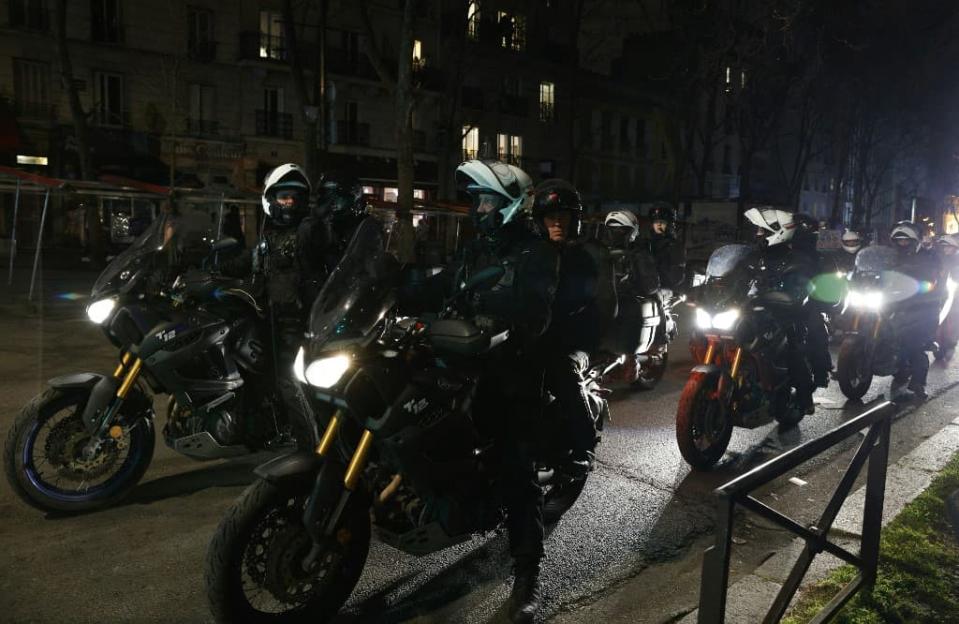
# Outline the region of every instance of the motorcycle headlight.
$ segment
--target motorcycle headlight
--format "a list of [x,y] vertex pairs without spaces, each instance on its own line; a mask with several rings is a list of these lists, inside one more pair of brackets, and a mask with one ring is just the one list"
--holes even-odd
[[855,308],[862,308],[870,310],[877,310],[881,308],[883,303],[883,294],[879,291],[850,291],[847,298],[847,306]]
[[117,304],[115,298],[106,298],[94,302],[87,306],[86,311],[89,319],[96,324],[101,324],[107,320]]
[[717,314],[713,317],[712,322],[713,328],[723,331],[730,331],[735,325],[740,313],[738,309],[733,308]]
[[307,379],[305,375],[305,358],[304,349],[301,345],[296,355],[293,365],[293,372],[296,379],[303,383],[307,383]]
[[329,388],[336,384],[348,369],[350,364],[350,358],[346,355],[337,355],[316,360],[310,363],[305,370],[305,379],[310,385],[320,388]]
[[710,329],[712,326],[712,318],[710,314],[701,308],[696,308],[695,315],[695,321],[698,328],[703,329]]

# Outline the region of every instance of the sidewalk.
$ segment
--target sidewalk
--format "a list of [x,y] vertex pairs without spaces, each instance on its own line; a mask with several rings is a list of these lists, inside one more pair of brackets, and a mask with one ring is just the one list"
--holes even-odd
[[[550,622],[559,623],[592,621],[597,620],[609,624],[645,622],[695,624],[699,613],[694,607],[698,602],[703,550],[713,542],[709,535],[693,544],[686,555],[677,560],[652,565],[592,601],[556,615]],[[731,624],[752,624],[760,622],[786,579],[805,544],[802,539],[796,538],[778,545],[774,554],[764,557],[749,571],[750,550],[745,539],[733,538],[731,581],[727,594],[726,623]],[[904,507],[927,489],[935,477],[959,450],[959,418],[955,418],[939,431],[888,467],[882,524],[886,525],[901,512]],[[865,490],[864,485],[847,498],[830,532],[831,540],[854,553],[859,551]],[[824,552],[814,558],[793,603],[809,588],[844,563]],[[959,395],[959,389],[945,392],[926,403],[943,402],[943,408],[951,410],[950,395]],[[739,527],[756,519],[746,511],[736,522]],[[651,603],[659,607],[651,610]]]

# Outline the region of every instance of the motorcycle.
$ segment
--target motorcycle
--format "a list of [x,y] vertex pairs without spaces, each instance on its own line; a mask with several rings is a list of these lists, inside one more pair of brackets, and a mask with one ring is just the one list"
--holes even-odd
[[231,457],[290,444],[291,437],[275,414],[268,418],[274,404],[270,336],[256,301],[239,280],[222,277],[200,268],[238,243],[230,238],[214,242],[206,215],[161,216],[106,267],[93,286],[87,314],[119,351],[119,362],[112,374],[81,372],[50,379],[46,390],[31,400],[16,417],[4,445],[4,469],[14,492],[27,504],[45,511],[76,512],[108,507],[123,499],[142,478],[153,457],[155,415],[152,395],[169,393],[163,437],[166,444],[178,453],[200,460]]
[[941,364],[945,364],[952,360],[956,345],[959,340],[959,310],[956,306],[955,299],[957,284],[954,274],[955,270],[951,270],[946,277],[946,292],[947,296],[940,313],[934,353],[935,360]]
[[[854,272],[850,275],[849,289],[845,304],[845,314],[849,316],[848,325],[839,350],[835,376],[844,395],[851,400],[859,400],[866,394],[875,376],[892,376],[900,367],[899,346],[907,328],[902,327],[903,318],[908,320],[910,313],[902,304],[912,301],[918,290],[915,280],[894,270],[898,263],[898,256],[894,249],[882,245],[863,248],[856,256]],[[929,344],[927,350],[934,350],[934,345]]]
[[[258,480],[234,503],[219,526],[208,549],[206,575],[208,599],[217,622],[329,621],[348,599],[364,567],[374,526],[383,542],[410,554],[425,555],[501,527],[504,515],[498,471],[500,449],[488,431],[495,413],[473,409],[479,380],[490,358],[508,337],[508,331],[491,336],[456,314],[456,300],[465,300],[473,290],[494,286],[505,273],[500,266],[479,272],[460,285],[459,295],[434,319],[399,317],[395,304],[396,280],[395,261],[384,251],[380,229],[369,220],[360,226],[346,253],[312,306],[309,343],[298,352],[294,373],[316,400],[335,407],[313,452],[298,451],[257,467]],[[575,503],[588,475],[570,476],[560,469],[562,452],[545,440],[537,452],[539,482],[545,490],[544,518],[552,525]],[[582,376],[598,431],[609,416],[599,389],[599,377],[617,362],[590,365]],[[548,404],[541,418],[550,418]]]
[[[743,264],[752,251],[749,245],[733,244],[723,246],[713,252],[709,260],[704,284],[696,289],[695,324],[705,342],[701,363],[693,368],[680,397],[676,418],[677,443],[684,460],[695,469],[706,470],[720,460],[727,449],[734,427],[754,428],[774,420],[787,427],[796,425],[805,416],[796,403],[788,372],[788,357],[791,346],[801,339],[795,326],[781,324],[773,312],[779,306],[792,305],[788,295],[776,291],[758,292],[756,277],[744,275]],[[693,352],[701,352],[699,346],[691,345]]]
[[[671,295],[665,298],[654,295],[649,297],[637,297],[635,301],[620,310],[620,314],[625,316],[629,323],[639,329],[639,335],[629,342],[630,347],[626,352],[623,366],[618,377],[627,383],[631,388],[641,390],[651,390],[660,382],[668,366],[669,345],[675,338],[678,332],[675,308],[686,300],[685,295]],[[630,334],[636,330],[631,328]]]

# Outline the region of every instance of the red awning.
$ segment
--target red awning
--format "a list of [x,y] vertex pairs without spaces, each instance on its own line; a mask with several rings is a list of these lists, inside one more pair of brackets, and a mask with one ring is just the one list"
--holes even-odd
[[7,175],[19,178],[24,181],[51,188],[62,188],[67,183],[63,180],[43,176],[7,166],[0,165],[0,175]]
[[98,177],[100,181],[110,184],[131,188],[142,191],[159,195],[168,195],[170,191],[170,187],[140,181],[122,176],[110,174],[105,174]]

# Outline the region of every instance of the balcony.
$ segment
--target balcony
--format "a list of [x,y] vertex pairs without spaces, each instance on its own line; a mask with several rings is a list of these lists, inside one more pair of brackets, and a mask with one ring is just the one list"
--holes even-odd
[[342,75],[362,78],[370,80],[380,80],[365,54],[357,52],[351,53],[344,49],[339,49],[333,48],[326,51],[326,67],[328,72]]
[[292,139],[293,133],[293,118],[292,114],[268,110],[255,110],[255,134],[258,136],[268,136],[286,139]]
[[267,34],[255,31],[240,32],[240,41],[239,56],[240,60],[260,60],[270,62],[287,62],[289,52],[285,40],[282,36]]
[[504,163],[522,167],[524,159],[521,155],[504,152],[501,151],[497,153],[497,159]]
[[414,72],[413,78],[414,82],[418,83],[421,88],[433,91],[441,91],[445,89],[445,74],[437,68],[431,66],[421,65]]
[[31,102],[17,101],[15,107],[17,116],[24,119],[50,119],[55,117],[55,107],[48,102]]
[[94,108],[93,113],[93,120],[96,125],[106,127],[128,127],[130,124],[130,111],[113,111],[102,108]]
[[217,42],[213,41],[205,40],[203,41],[196,41],[188,42],[188,46],[187,53],[189,58],[195,61],[202,62],[211,62],[215,60],[216,54]]
[[525,97],[508,94],[502,94],[500,98],[499,107],[500,112],[520,117],[524,117],[528,116],[528,101]]
[[478,158],[478,150],[474,149],[467,149],[463,148],[462,151],[462,161],[474,160]]
[[342,120],[338,120],[336,126],[336,144],[343,145],[367,147],[370,145],[370,124],[366,123],[350,122]]
[[49,11],[43,6],[43,2],[36,1],[32,2],[21,2],[11,1],[9,4],[9,22],[11,27],[20,29],[45,32],[49,30],[50,25],[49,20]]
[[194,136],[214,136],[219,134],[218,120],[204,119],[186,118],[186,128],[187,134]]

